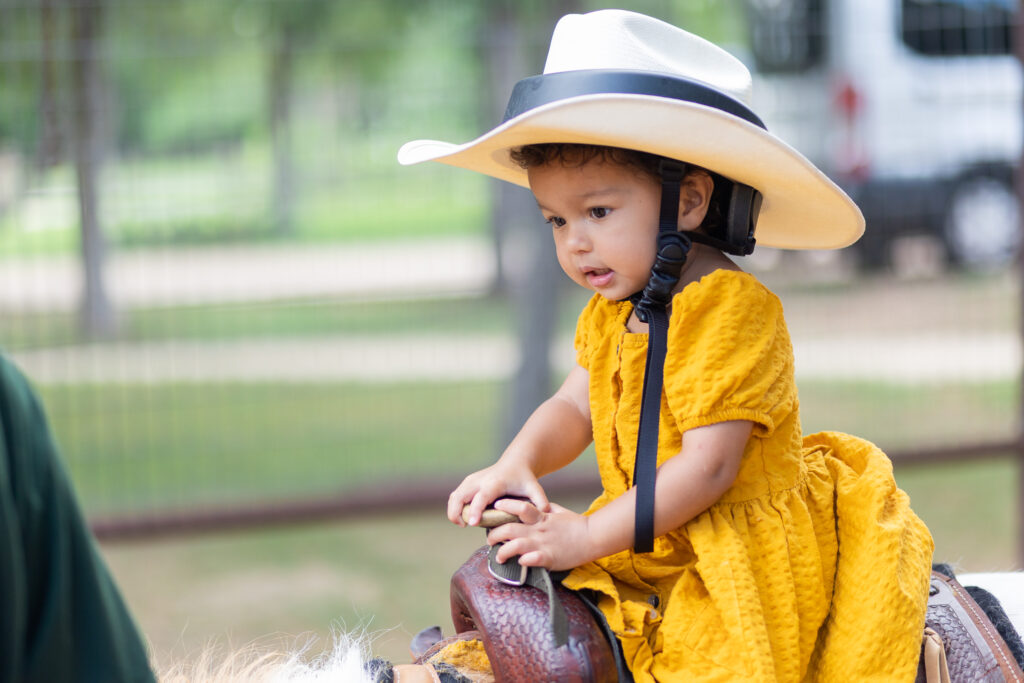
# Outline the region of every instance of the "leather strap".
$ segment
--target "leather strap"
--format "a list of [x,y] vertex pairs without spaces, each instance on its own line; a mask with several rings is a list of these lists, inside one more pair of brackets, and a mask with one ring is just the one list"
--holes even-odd
[[[503,544],[492,545],[488,553],[488,570],[493,577],[507,584],[517,586],[528,585],[544,592],[548,602],[548,619],[552,636],[556,647],[560,647],[568,643],[568,621],[564,606],[555,590],[555,586],[550,573],[546,568],[538,567],[522,567],[519,563],[519,556],[515,556],[504,563],[499,563],[496,558],[497,551]],[[513,565],[516,569],[510,574],[520,576],[520,580],[509,580],[509,565]]]
[[646,553],[653,551],[656,472],[662,386],[667,343],[668,319],[667,309],[692,243],[689,234],[678,231],[678,216],[681,182],[686,170],[685,163],[663,158],[659,166],[662,184],[656,257],[648,284],[640,294],[631,297],[638,320],[649,324],[648,341],[633,482],[636,492],[634,531],[634,552]]
[[[1024,675],[996,628],[966,590],[954,579],[933,570],[931,578],[926,618],[926,636],[928,629],[936,632],[941,638],[950,681],[1024,682]],[[927,656],[929,644],[926,638],[916,680],[920,682],[938,680],[929,677]]]
[[921,660],[924,671],[926,683],[951,683],[943,642],[938,633],[929,627],[925,627]]
[[668,319],[665,309],[650,310],[648,343],[633,481],[636,492],[636,507],[634,525],[634,550],[639,554],[653,551],[658,440],[664,363],[667,350],[667,337]]

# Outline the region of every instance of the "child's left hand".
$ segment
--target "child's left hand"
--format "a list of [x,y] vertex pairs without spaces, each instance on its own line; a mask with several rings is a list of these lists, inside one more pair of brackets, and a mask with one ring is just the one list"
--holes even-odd
[[527,500],[503,499],[496,502],[494,508],[519,516],[521,523],[510,523],[494,528],[488,533],[487,540],[490,545],[505,542],[497,554],[497,561],[504,562],[516,555],[520,555],[519,563],[524,566],[537,566],[555,570],[571,569],[597,557],[593,553],[587,517],[551,502],[551,512],[542,512]]

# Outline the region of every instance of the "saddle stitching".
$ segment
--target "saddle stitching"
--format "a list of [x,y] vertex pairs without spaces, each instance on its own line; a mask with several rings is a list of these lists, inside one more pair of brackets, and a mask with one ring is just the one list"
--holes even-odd
[[1014,681],[1023,681],[1016,673],[1016,662],[1011,663],[1003,647],[991,647],[992,643],[1001,643],[1002,639],[998,632],[994,632],[987,615],[980,611],[973,599],[956,583],[948,580],[944,582],[951,590],[962,606],[970,612],[976,627],[982,631],[987,640],[994,655],[1003,661],[1002,669],[1004,674],[1008,673],[1012,675]]

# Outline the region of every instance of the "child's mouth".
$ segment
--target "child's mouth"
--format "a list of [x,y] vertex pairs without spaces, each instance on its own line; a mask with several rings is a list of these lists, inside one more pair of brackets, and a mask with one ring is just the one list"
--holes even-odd
[[594,288],[606,286],[611,280],[615,271],[610,269],[604,268],[602,269],[593,269],[586,271],[585,276],[588,282]]

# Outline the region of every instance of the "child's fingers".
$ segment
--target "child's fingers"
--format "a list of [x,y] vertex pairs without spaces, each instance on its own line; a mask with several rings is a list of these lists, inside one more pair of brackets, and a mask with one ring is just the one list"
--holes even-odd
[[551,511],[551,502],[549,501],[543,488],[537,481],[527,487],[527,495],[539,511],[546,512]]
[[446,514],[450,522],[465,528],[466,524],[463,519],[462,514],[463,508],[467,502],[465,497],[461,492],[461,487],[450,494],[447,504]]
[[474,499],[474,496],[478,494],[478,488],[476,483],[468,476],[451,494],[448,500],[447,511],[448,519],[455,524],[462,527],[466,527],[466,522],[463,515],[464,507]]
[[499,563],[503,564],[513,557],[520,554],[516,548],[517,545],[515,541],[507,541],[499,548],[496,554],[496,559]]
[[520,484],[517,492],[524,498],[526,498],[539,510],[547,513],[550,509],[550,503],[543,488],[537,480],[533,479],[532,481],[525,481]]
[[487,535],[487,543],[491,545],[502,544],[498,551],[498,562],[503,562],[510,558],[528,550],[528,542],[525,537],[527,530],[525,525],[514,523],[509,523],[490,530]]
[[534,524],[539,521],[541,517],[541,513],[537,507],[530,501],[512,498],[504,498],[496,501],[494,505],[495,509],[514,515],[524,524]]
[[527,567],[539,567],[550,566],[551,562],[542,551],[531,551],[525,553],[520,556],[519,561],[520,565]]
[[[545,553],[526,537],[516,533],[525,533],[525,530],[510,528],[518,525],[508,524],[494,530],[488,537],[488,543],[492,545],[499,542],[504,544],[497,551],[496,558],[498,562],[503,563],[515,556],[519,556],[519,563],[524,566],[545,566],[550,564],[550,560]],[[494,533],[503,528],[504,532]]]
[[483,511],[492,501],[504,492],[493,487],[483,487],[477,491],[469,502],[468,510],[463,511],[463,518],[469,525],[474,526],[479,525]]

